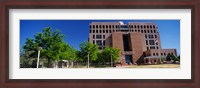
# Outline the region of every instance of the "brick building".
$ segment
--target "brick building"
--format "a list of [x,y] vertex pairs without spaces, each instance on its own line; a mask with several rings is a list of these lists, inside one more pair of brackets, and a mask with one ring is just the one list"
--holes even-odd
[[103,50],[105,47],[106,46],[114,47],[115,48],[119,48],[121,52],[120,63],[121,61],[123,65],[136,64],[144,63],[145,64],[159,64],[160,62],[160,57],[164,58],[168,55],[166,54],[172,54],[176,56],[176,49],[162,49],[161,45],[160,38],[157,25],[155,23],[147,22],[129,22],[126,24],[120,21],[121,22],[94,22],[90,23],[90,29],[89,38],[89,42],[93,43],[98,45],[99,50]]

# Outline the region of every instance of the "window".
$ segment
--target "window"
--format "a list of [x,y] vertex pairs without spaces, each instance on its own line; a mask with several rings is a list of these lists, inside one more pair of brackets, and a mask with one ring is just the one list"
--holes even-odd
[[91,33],[91,29],[89,32]]
[[98,28],[98,25],[96,25],[96,28]]
[[88,27],[91,28],[91,25]]
[[137,28],[140,28],[138,24]]
[[103,28],[105,28],[105,25],[103,25]]
[[105,33],[105,30],[103,30],[103,33]]
[[93,40],[93,44],[95,44],[95,40]]
[[148,38],[152,39],[153,37],[153,35],[148,35]]
[[[154,40],[149,40],[149,44],[151,45],[155,45],[155,44]],[[155,48],[155,47],[154,46],[154,48]]]
[[130,27],[133,28],[133,25]]
[[103,40],[103,44],[105,47],[105,40]]
[[136,28],[136,25],[134,25],[134,28]]
[[151,33],[153,33],[153,30],[151,30]]
[[101,24],[99,27],[101,28]]
[[155,56],[155,53],[153,53],[153,56]]
[[109,30],[110,33],[113,31]]
[[95,28],[95,25],[93,25],[93,28]]
[[163,53],[161,53],[161,56],[163,56]]
[[166,53],[164,53],[164,56],[166,56]]
[[148,28],[149,28],[148,24],[147,27]]
[[145,35],[145,38],[147,38],[147,35]]
[[111,28],[111,25],[109,25],[109,28]]
[[102,41],[101,40],[97,40],[96,43],[98,46],[102,46]]
[[146,45],[148,45],[148,40],[146,40]]
[[103,35],[103,39],[105,39],[105,35]]
[[154,30],[154,33],[156,33],[156,30]]
[[93,33],[95,33],[95,30],[93,30]]
[[155,47],[153,46],[151,46],[150,49],[155,49]]
[[98,33],[98,30],[96,30],[96,33]]
[[144,30],[144,33],[146,33],[146,30]]
[[146,33],[149,33],[149,29],[148,32]]
[[134,31],[137,32],[137,30]]
[[113,32],[115,31],[114,29]]
[[158,56],[158,53],[155,54]]
[[160,49],[158,47],[157,45],[157,49]]
[[93,39],[95,39],[95,35],[93,35]]
[[102,50],[102,47],[98,47],[99,50]]
[[108,30],[106,30],[106,33],[108,33]]
[[150,27],[151,28],[152,28],[151,24]]
[[143,30],[141,30],[141,33],[143,33]]
[[102,37],[102,35],[96,35],[96,39],[101,39]]
[[157,35],[155,35],[155,38],[157,38]]
[[147,50],[149,50],[149,47],[147,47]]
[[155,28],[155,25],[153,25],[153,28]]
[[117,28],[118,28],[117,24],[116,27]]
[[146,28],[146,25],[144,25],[144,28]]
[[137,31],[140,32],[140,30]]
[[108,25],[106,25],[106,28],[108,28]]
[[102,32],[100,29],[100,34]]
[[111,27],[114,28],[114,25]]

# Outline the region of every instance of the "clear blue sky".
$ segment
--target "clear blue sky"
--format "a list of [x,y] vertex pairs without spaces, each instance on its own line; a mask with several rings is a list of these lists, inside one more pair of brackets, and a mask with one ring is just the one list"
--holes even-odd
[[51,27],[53,29],[51,30],[59,29],[65,36],[64,41],[68,43],[69,45],[73,46],[77,49],[79,50],[79,44],[82,42],[87,40],[89,35],[89,24],[92,22],[112,22],[123,21],[124,23],[131,22],[154,22],[157,24],[159,33],[160,33],[162,48],[173,48],[177,49],[177,53],[179,56],[180,52],[180,20],[20,20],[20,48],[24,45],[26,38],[34,38],[34,34],[39,33],[37,32],[42,32],[43,29],[47,27]]

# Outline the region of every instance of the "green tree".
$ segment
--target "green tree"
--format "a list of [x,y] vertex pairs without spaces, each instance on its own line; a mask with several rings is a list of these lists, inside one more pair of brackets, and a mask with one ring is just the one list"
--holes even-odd
[[[98,46],[89,42],[85,41],[86,42],[82,42],[80,45],[80,54],[79,58],[80,56],[83,60],[84,61],[88,61],[88,57],[89,59],[89,61],[96,61],[97,59],[97,57],[98,53],[97,55],[98,51]],[[89,58],[88,56],[89,54]],[[88,64],[89,66],[89,63]]]
[[105,48],[102,53],[102,58],[106,59],[104,60],[106,61],[110,61],[112,66],[114,65],[112,65],[113,61],[114,63],[118,61],[120,56],[120,50],[116,48],[106,47]]
[[64,36],[59,30],[53,31],[52,32],[50,27],[43,29],[43,32],[40,32],[35,35],[34,34],[34,39],[27,38],[24,47],[23,45],[23,50],[24,48],[25,52],[32,51],[34,51],[30,56],[36,57],[37,55],[37,47],[42,47],[41,53],[41,57],[46,58],[47,58],[48,62],[48,67],[51,67],[51,62],[55,60],[59,60],[58,61],[62,60],[61,56],[63,52],[62,51],[63,47],[62,49],[64,43],[63,42]]

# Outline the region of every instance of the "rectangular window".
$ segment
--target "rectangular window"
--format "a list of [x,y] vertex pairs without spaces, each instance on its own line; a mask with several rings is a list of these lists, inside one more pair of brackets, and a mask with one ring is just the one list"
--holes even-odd
[[141,30],[141,33],[143,33],[143,30]]
[[105,35],[103,35],[103,39],[105,39]]
[[103,44],[105,47],[105,40],[103,40]]
[[93,39],[95,39],[95,35],[93,35]]
[[159,49],[158,46],[157,49]]
[[155,56],[155,53],[153,53],[153,56]]
[[110,33],[113,31],[109,30]]
[[89,32],[91,33],[91,29]]
[[148,35],[148,38],[151,39],[153,38],[153,35]]
[[146,33],[146,30],[144,30],[144,33]]
[[102,32],[100,29],[100,34]]
[[155,54],[158,56],[158,53]]
[[[151,45],[155,45],[155,44],[154,40],[149,40],[149,44]],[[155,47],[154,46],[154,48],[155,48]]]
[[155,38],[157,38],[157,35],[155,35]]
[[98,33],[98,30],[96,30],[96,33]]
[[146,40],[146,45],[148,45],[148,40]]
[[108,33],[108,30],[106,30],[106,33]]
[[95,33],[95,30],[93,30],[93,33]]
[[96,39],[102,39],[102,35],[96,35]]
[[105,33],[105,30],[103,30],[103,33]]
[[161,53],[161,56],[163,56],[163,53]]
[[95,44],[95,40],[93,40],[93,44]]
[[102,41],[101,40],[97,40],[96,43],[98,46],[102,46]]
[[154,46],[150,46],[150,49],[155,49],[155,47]]
[[156,30],[154,30],[154,33],[156,33]]
[[146,40],[147,39],[147,35],[145,35]]

